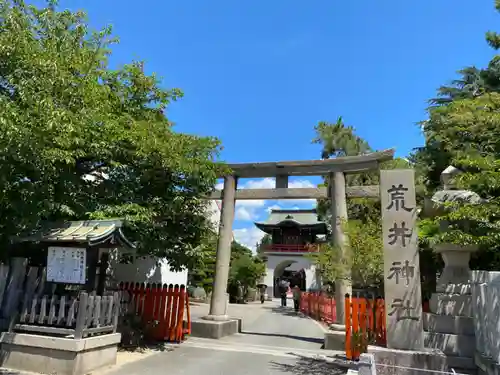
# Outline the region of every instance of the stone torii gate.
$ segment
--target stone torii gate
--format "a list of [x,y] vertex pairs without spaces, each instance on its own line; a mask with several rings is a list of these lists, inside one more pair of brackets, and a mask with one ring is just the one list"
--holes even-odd
[[[226,296],[231,252],[232,232],[236,200],[265,199],[269,200],[288,199],[310,199],[329,198],[331,202],[332,221],[331,225],[333,233],[332,238],[333,245],[340,247],[344,255],[347,243],[347,239],[342,228],[342,222],[347,219],[347,198],[368,197],[379,198],[379,186],[360,186],[346,187],[345,175],[379,169],[380,163],[394,158],[394,149],[381,151],[358,156],[340,157],[334,159],[276,162],[229,164],[232,174],[222,176],[224,180],[224,186],[222,191],[214,191],[208,199],[222,200],[220,227],[216,258],[216,266],[209,315],[202,318],[206,321],[219,322],[226,322],[231,320],[226,314],[227,303]],[[325,187],[309,188],[288,188],[289,176],[328,176],[329,184],[329,192]],[[264,178],[273,176],[276,180],[276,185],[274,189],[237,189],[237,178]],[[337,280],[335,294],[337,310],[337,323],[343,324],[345,312],[344,295],[351,292],[351,284],[344,280]]]

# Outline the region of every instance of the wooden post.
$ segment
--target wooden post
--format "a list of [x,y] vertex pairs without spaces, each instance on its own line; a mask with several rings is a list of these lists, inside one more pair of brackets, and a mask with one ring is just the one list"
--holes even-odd
[[109,267],[109,254],[108,252],[104,252],[101,256],[99,262],[98,269],[99,267],[99,276],[97,282],[97,294],[100,295],[104,295],[105,290],[107,285],[106,280],[107,282],[107,271]]
[[228,320],[226,313],[227,295],[226,293],[228,281],[231,254],[232,232],[232,228],[235,210],[236,178],[232,175],[224,177],[224,186],[221,213],[221,219],[219,229],[219,236],[216,257],[215,273],[210,306],[210,311],[208,316],[203,317],[203,319],[221,321]]
[[0,311],[2,311],[2,307],[4,304],[4,295],[6,295],[6,289],[8,281],[9,270],[9,266],[7,265],[0,265]]
[[87,314],[88,306],[88,294],[86,293],[80,293],[79,300],[79,305],[78,312],[76,320],[75,334],[74,335],[75,339],[82,339],[83,337],[83,331],[85,327],[86,323]]
[[[348,240],[344,232],[343,226],[347,223],[348,216],[347,211],[345,176],[343,172],[337,172],[329,174],[329,180],[331,207],[332,245],[340,249],[340,252],[343,262],[348,255],[346,247]],[[350,278],[350,269],[345,278],[340,278],[335,281],[335,296],[336,304],[337,324],[343,325],[345,321],[345,295],[352,293],[351,283],[348,279]]]
[[113,333],[116,333],[117,331],[118,322],[120,313],[120,309],[121,305],[120,306],[121,298],[121,292],[114,292],[113,299],[113,323],[112,321],[113,327]]
[[10,278],[7,286],[5,298],[6,302],[2,314],[6,318],[10,318],[18,308],[19,300],[20,294],[21,296],[20,290],[23,286],[24,279],[26,274],[27,258],[17,258],[12,258],[10,263],[11,271]]
[[96,289],[96,285],[97,271],[99,259],[99,250],[96,248],[87,247],[86,250],[87,273],[86,278],[86,284],[85,289],[90,292],[95,291]]
[[20,314],[19,311],[19,304],[22,294],[22,290],[19,289],[15,291],[15,295],[11,298],[13,298],[13,304],[14,308],[12,312],[10,314],[8,322],[8,332],[13,332],[14,326],[15,326]]

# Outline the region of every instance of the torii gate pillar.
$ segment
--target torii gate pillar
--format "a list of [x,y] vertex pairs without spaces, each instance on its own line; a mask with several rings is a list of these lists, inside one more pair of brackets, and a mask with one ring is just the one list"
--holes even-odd
[[232,229],[235,211],[236,179],[233,175],[224,176],[224,186],[221,209],[221,218],[219,226],[219,235],[216,255],[216,259],[214,280],[210,306],[209,315],[204,317],[205,320],[220,321],[225,321],[229,320],[227,313],[227,296],[226,292],[227,288],[230,265],[232,236]]
[[[348,218],[347,208],[346,187],[345,176],[343,172],[335,172],[329,174],[329,181],[331,205],[331,217],[332,239],[332,245],[339,249],[343,261],[348,254],[347,249],[347,237],[344,231],[344,226],[347,222]],[[353,293],[349,277],[335,279],[336,325],[343,325],[345,321],[345,302],[344,297],[346,293]]]

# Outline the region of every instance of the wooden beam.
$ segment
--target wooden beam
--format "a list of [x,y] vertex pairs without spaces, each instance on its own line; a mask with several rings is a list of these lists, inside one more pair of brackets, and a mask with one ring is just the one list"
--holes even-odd
[[387,150],[358,156],[340,157],[331,159],[275,162],[227,164],[232,171],[234,175],[238,177],[245,178],[274,177],[280,175],[297,176],[320,175],[325,175],[331,172],[357,173],[365,171],[377,169],[380,163],[388,160],[392,160],[394,156],[394,149]]
[[[260,200],[267,199],[271,200],[286,199],[320,199],[329,197],[326,187],[318,187],[316,188],[300,188],[256,189],[242,189],[236,191],[236,200]],[[379,187],[377,184],[372,186],[352,186],[346,188],[346,196],[349,198],[379,198]],[[213,199],[218,200],[222,198],[222,191],[216,190],[210,195],[209,199]]]

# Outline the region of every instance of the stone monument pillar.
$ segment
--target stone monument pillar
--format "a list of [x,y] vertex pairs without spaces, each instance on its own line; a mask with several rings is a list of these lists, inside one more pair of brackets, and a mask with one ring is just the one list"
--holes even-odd
[[236,181],[235,176],[229,175],[224,178],[224,188],[222,198],[221,219],[219,229],[219,235],[216,255],[216,259],[214,280],[210,306],[210,311],[208,316],[202,318],[206,320],[223,321],[228,320],[227,311],[228,297],[226,292],[227,288],[231,254],[232,231],[235,209]]
[[416,223],[418,212],[416,204],[414,173],[412,169],[380,170],[380,186],[382,221],[382,232],[384,247],[384,278],[387,348],[368,346],[368,352],[374,355],[375,363],[384,365],[382,373],[395,373],[404,375],[430,373],[436,373],[446,370],[446,358],[440,350],[430,350],[424,347],[424,340],[418,243]]
[[414,171],[410,169],[380,170],[380,186],[382,221],[382,232],[384,248],[384,282],[387,337],[387,348],[407,350],[423,350],[424,346],[423,333],[422,310],[420,271],[417,229],[416,231],[417,211],[414,177]]
[[[470,255],[479,249],[473,245],[460,245],[448,243],[442,243],[434,246],[434,251],[442,256],[444,263],[444,268],[437,282],[436,293],[432,294],[430,302],[430,313],[424,313],[425,347],[442,350],[447,357],[448,366],[452,367],[457,370],[475,370],[474,360],[475,340],[472,314],[471,275],[469,265]],[[456,190],[452,179],[462,172],[450,165],[441,175],[443,190],[436,192],[430,200],[426,201],[423,214],[428,217],[440,216],[448,210],[445,206],[447,202],[480,204],[483,200],[475,193],[470,191]],[[440,224],[440,230],[446,231],[449,224],[444,220]]]

